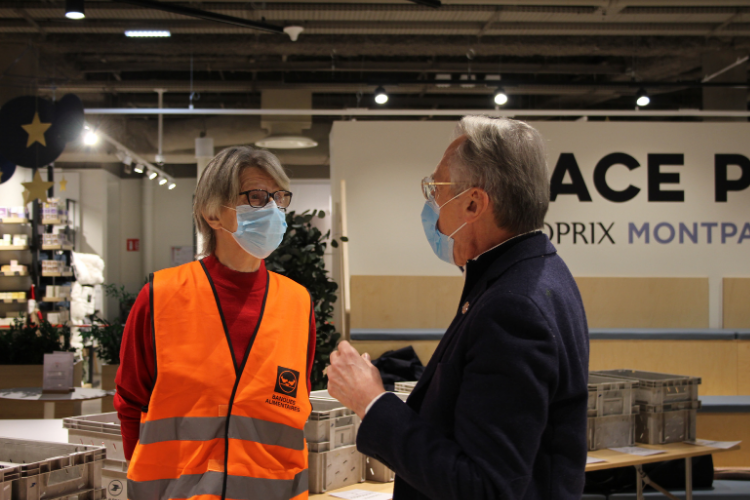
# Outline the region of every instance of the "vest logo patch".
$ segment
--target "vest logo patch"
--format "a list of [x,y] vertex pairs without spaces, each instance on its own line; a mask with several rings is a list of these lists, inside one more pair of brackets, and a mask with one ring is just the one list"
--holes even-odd
[[300,375],[298,371],[279,366],[277,370],[277,377],[274,392],[293,398],[297,398],[297,393],[299,377]]
[[298,371],[279,366],[277,370],[276,384],[274,390],[275,394],[272,395],[271,399],[266,399],[265,403],[276,406],[283,409],[301,413],[301,409],[297,406],[296,400],[300,374]]

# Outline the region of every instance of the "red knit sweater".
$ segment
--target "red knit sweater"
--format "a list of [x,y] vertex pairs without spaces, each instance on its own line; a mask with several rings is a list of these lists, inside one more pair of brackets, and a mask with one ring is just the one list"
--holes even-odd
[[[142,408],[148,406],[153,386],[154,356],[152,337],[149,285],[145,285],[138,296],[125,326],[120,355],[121,364],[116,377],[116,392],[114,404],[119,416],[125,456],[129,460],[138,441]],[[243,359],[252,335],[257,325],[267,281],[266,267],[262,261],[258,272],[244,273],[235,271],[223,265],[212,255],[203,260],[214,283],[226,324],[235,358],[239,360]],[[307,374],[309,388],[316,341],[315,316],[311,319]]]

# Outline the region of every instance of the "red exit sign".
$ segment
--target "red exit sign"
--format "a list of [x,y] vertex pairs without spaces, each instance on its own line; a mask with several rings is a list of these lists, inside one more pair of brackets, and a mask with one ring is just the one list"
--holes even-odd
[[127,239],[127,251],[131,252],[132,251],[139,251],[139,246],[140,240],[138,239]]

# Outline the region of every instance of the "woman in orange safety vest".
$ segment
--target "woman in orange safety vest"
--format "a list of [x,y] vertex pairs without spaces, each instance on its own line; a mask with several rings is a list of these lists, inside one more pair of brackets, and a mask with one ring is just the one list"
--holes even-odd
[[309,399],[309,376],[315,345],[315,320],[309,291],[291,280],[266,270],[263,260],[278,247],[286,230],[285,211],[292,199],[288,178],[274,154],[246,147],[233,147],[220,152],[202,172],[195,193],[193,214],[202,242],[204,259],[153,273],[133,306],[123,339],[115,405],[121,418],[125,452],[129,462],[127,496],[133,500],[191,499],[212,500],[294,500],[308,498],[307,452],[303,429],[311,410]]

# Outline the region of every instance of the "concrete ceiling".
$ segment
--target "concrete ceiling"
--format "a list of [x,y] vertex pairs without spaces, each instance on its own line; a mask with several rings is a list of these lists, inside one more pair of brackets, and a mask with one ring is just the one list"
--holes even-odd
[[[306,29],[295,43],[285,36],[104,0],[86,0],[86,20],[74,21],[64,18],[64,0],[0,1],[0,45],[16,48],[1,56],[0,92],[7,97],[11,89],[34,89],[46,95],[75,92],[91,107],[156,107],[156,88],[165,89],[164,102],[167,107],[260,107],[260,92],[271,89],[303,89],[313,91],[312,108],[374,107],[372,92],[382,84],[391,96],[389,107],[431,109],[489,109],[492,95],[501,82],[511,99],[508,106],[521,109],[633,109],[633,96],[643,83],[659,83],[650,89],[656,109],[702,108],[703,93],[693,84],[705,77],[704,59],[715,54],[730,59],[750,53],[750,0],[443,0],[443,8],[433,9],[398,0],[185,1],[161,1],[277,26],[299,25]],[[253,142],[264,135],[257,117],[191,119],[166,117],[164,151],[177,164],[189,156],[193,139],[204,129],[224,145]],[[103,118],[100,124],[143,153],[155,150],[155,119],[146,117]],[[327,164],[328,150],[324,147],[288,156],[296,165]],[[173,37],[166,39],[127,39],[122,33],[127,29],[169,29]],[[325,142],[331,119],[315,119],[309,134]],[[33,53],[36,64],[19,71],[13,54]],[[748,81],[745,64],[739,80]]]

